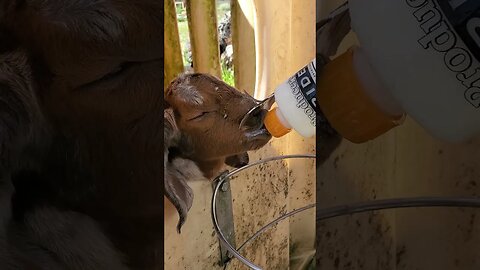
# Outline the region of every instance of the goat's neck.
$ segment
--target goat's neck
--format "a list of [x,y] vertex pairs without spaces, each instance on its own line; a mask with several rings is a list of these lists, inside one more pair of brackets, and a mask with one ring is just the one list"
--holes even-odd
[[204,160],[196,161],[196,163],[206,178],[211,179],[217,176],[217,175],[220,171],[222,168],[225,161],[225,160],[226,159],[222,158],[221,159],[209,160]]
[[168,155],[169,161],[179,157],[186,159],[191,160],[196,163],[205,178],[211,179],[217,175],[225,162],[225,158],[219,158],[206,160],[191,153],[186,152],[184,149],[174,147],[169,149],[169,157]]

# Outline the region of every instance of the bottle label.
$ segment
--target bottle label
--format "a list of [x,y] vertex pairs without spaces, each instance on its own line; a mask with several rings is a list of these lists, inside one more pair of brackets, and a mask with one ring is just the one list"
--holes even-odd
[[445,65],[456,77],[459,82],[464,88],[464,97],[470,104],[476,108],[480,108],[480,0],[405,0],[408,6],[413,7],[413,14],[424,34],[418,41],[425,50],[433,50],[443,55]]
[[318,106],[316,98],[316,60],[313,60],[312,62],[303,68],[290,78],[289,78],[288,82],[292,90],[292,94],[293,94],[297,102],[296,106],[304,111],[304,113],[309,117],[311,125],[316,127],[316,114],[318,111]]

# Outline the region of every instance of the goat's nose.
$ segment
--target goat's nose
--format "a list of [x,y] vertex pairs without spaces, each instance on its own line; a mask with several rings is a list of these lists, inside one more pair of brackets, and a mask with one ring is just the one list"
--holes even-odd
[[266,110],[265,110],[260,107],[255,107],[247,113],[242,120],[240,124],[240,128],[245,130],[260,129],[263,125],[263,121],[265,117],[266,113]]

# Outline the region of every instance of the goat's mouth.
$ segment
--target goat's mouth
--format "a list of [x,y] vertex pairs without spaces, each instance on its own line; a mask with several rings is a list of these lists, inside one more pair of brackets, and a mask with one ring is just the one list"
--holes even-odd
[[268,131],[264,125],[258,129],[249,131],[245,133],[246,139],[247,137],[247,142],[249,150],[256,150],[264,146],[272,137],[272,136]]
[[257,105],[250,109],[246,114],[242,120],[240,124],[240,129],[244,130],[247,144],[248,150],[256,150],[264,146],[272,137],[272,136],[268,131],[263,123],[267,112],[273,104],[275,100],[273,93],[271,96],[262,101],[256,100]]

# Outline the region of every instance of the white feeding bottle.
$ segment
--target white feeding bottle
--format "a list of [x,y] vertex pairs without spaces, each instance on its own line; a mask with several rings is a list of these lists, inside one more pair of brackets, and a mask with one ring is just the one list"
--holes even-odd
[[293,129],[304,137],[311,137],[315,135],[316,129],[316,112],[317,108],[316,93],[316,58],[306,66],[300,70],[294,75],[275,89],[274,93],[276,102],[278,106],[268,112],[265,118],[264,123],[268,131],[275,137],[280,137],[288,133]]

